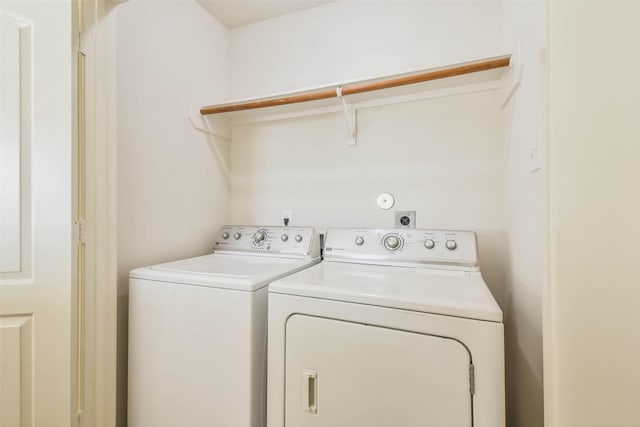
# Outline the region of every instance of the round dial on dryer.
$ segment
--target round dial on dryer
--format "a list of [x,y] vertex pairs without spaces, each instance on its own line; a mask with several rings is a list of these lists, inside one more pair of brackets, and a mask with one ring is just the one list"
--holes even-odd
[[225,231],[225,232],[222,233],[222,238],[225,239],[225,240],[229,238],[229,233]]
[[432,239],[426,239],[424,242],[424,244],[425,248],[429,249],[433,249],[435,246],[435,241]]
[[447,240],[445,244],[446,248],[450,250],[454,250],[457,248],[457,244],[455,240],[450,239],[448,240]]
[[383,237],[383,241],[382,242],[385,248],[390,251],[395,251],[399,249],[403,246],[403,241],[402,237],[396,234],[388,234]]
[[267,236],[267,232],[264,230],[259,230],[254,234],[252,239],[254,243],[258,245],[263,244]]

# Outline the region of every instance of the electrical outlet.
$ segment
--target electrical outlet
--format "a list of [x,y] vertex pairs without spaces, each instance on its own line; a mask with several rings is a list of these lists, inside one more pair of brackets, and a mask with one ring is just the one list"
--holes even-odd
[[284,209],[286,210],[282,210],[282,214],[281,217],[285,226],[289,226],[292,225],[293,211],[290,209]]
[[416,228],[416,211],[395,211],[395,228]]

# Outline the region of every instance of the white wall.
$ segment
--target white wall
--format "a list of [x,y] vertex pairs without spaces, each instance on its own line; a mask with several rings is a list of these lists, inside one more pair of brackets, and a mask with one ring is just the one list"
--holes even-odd
[[[190,101],[199,107],[202,98],[214,102],[226,99],[228,86],[227,31],[192,0],[162,2],[130,1],[116,7],[117,33],[117,63],[118,215],[119,324],[118,329],[118,426],[126,426],[126,383],[128,270],[137,267],[202,254],[211,250],[213,237],[220,226],[228,220],[228,183],[208,137],[193,130],[187,119]],[[225,146],[220,146],[223,153],[227,151]]]
[[640,86],[637,79],[640,74],[639,26],[640,2],[552,2],[550,13],[550,83],[551,233],[550,334],[548,357],[549,386],[545,396],[551,404],[548,425],[554,427],[623,427],[638,425],[640,338],[640,225],[639,169],[640,149]]
[[[393,227],[395,209],[417,210],[417,227],[472,229],[479,233],[483,270],[498,299],[502,294],[502,279],[501,268],[504,240],[503,189],[503,137],[497,90],[428,100],[407,104],[360,110],[358,114],[358,142],[354,148],[347,145],[347,131],[342,114],[332,114],[308,118],[239,126],[234,129],[231,153],[231,217],[233,222],[255,224],[281,224],[281,210],[293,209],[293,224],[315,226],[321,229],[345,226]],[[386,212],[377,207],[376,200],[381,192],[390,192],[396,197],[396,206]]]
[[[390,107],[361,110],[358,114],[358,146],[348,148],[344,117],[339,114],[235,127],[231,149],[231,219],[235,222],[281,224],[281,209],[294,209],[294,224],[314,225],[321,228],[341,226],[393,226],[394,212],[377,209],[376,198],[383,191],[393,192],[397,199],[396,209],[417,210],[417,225],[422,227],[467,228],[479,232],[485,274],[499,301],[503,293],[501,268],[504,242],[503,197],[503,127],[499,113],[497,93],[489,92],[437,99]],[[371,76],[462,62],[494,55],[502,51],[500,2],[337,2],[320,7],[248,25],[230,32],[231,86],[233,96],[252,96]]]
[[[505,115],[507,143],[504,210],[507,232],[507,257],[503,266],[505,273],[505,298],[502,306],[505,317],[505,331],[507,362],[507,418],[509,426],[538,427],[544,425],[543,385],[542,294],[546,278],[547,264],[547,165],[535,172],[529,171],[529,154],[537,139],[546,134],[546,30],[546,3],[542,1],[521,2],[509,1],[503,4],[503,22],[505,50],[514,51],[521,44],[522,81],[505,109]],[[540,156],[544,158],[546,149],[543,136]]]
[[231,97],[235,98],[255,96],[335,83],[353,79],[406,72],[410,70],[446,65],[496,55],[501,47],[501,1],[459,1],[454,2],[430,1],[340,1],[334,3],[241,27],[230,32]]

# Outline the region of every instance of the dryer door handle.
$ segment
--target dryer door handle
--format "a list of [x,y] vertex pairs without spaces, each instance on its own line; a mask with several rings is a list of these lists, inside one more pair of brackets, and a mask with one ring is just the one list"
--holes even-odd
[[304,411],[311,414],[317,414],[318,410],[318,387],[317,389],[318,379],[317,371],[308,369],[303,369],[303,380],[302,389],[303,395],[302,399]]

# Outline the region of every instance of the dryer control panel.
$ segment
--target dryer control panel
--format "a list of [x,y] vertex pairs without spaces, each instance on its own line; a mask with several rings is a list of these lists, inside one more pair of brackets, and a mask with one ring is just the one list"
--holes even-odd
[[324,252],[326,261],[366,263],[371,264],[407,266],[453,269],[466,269],[478,270],[478,263],[476,237],[474,232],[466,231],[411,229],[329,229],[327,234]]
[[232,225],[225,225],[217,235],[214,248],[214,252],[252,253],[273,256],[298,256],[302,257],[309,256],[315,257],[319,256],[319,242],[314,228],[308,227],[249,226]]

